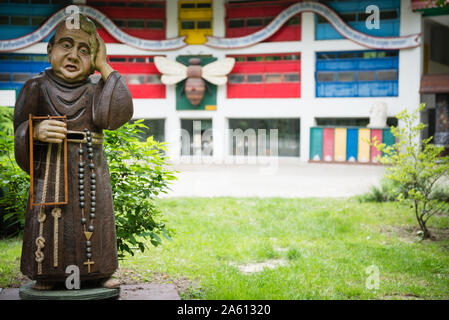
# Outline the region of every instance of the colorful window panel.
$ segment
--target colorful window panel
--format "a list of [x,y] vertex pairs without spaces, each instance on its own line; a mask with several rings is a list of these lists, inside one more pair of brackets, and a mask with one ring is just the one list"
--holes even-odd
[[108,60],[113,69],[118,71],[126,80],[133,98],[165,98],[166,94],[165,85],[162,84],[160,80],[160,74],[154,64],[152,56],[109,56]]
[[[399,36],[400,30],[400,0],[379,0],[375,1],[369,0],[357,1],[359,0],[335,0],[331,1],[319,1],[337,12],[338,15],[351,27],[361,32],[374,36],[387,36],[392,37]],[[344,39],[323,16],[316,14],[315,19],[316,26],[315,31],[316,40],[339,39]],[[367,18],[372,15],[372,12],[366,14],[366,8],[371,5],[376,5],[379,9],[379,28],[368,29],[366,25]]]
[[316,97],[367,97],[398,96],[398,75],[399,55],[399,51],[357,51],[355,52],[323,52],[317,53],[316,66]]
[[[226,4],[226,38],[239,37],[251,34],[267,26],[276,16],[290,5],[294,3],[294,1],[266,1],[262,2],[258,1],[246,1],[242,2],[231,2]],[[265,40],[266,42],[285,41],[293,41],[301,40],[301,26],[300,15],[297,15],[288,20],[273,36]]]
[[[115,1],[111,0],[107,1],[90,1],[88,0],[86,4],[95,8],[100,11],[113,21],[115,25],[125,32],[133,36],[144,39],[153,40],[161,40],[165,39],[166,19],[165,1]],[[118,43],[118,41],[107,32],[100,24],[96,22],[98,32],[106,43]]]
[[227,88],[227,98],[293,98],[300,97],[300,89],[301,85],[300,78],[300,53],[290,53],[288,54],[250,55],[243,55],[235,56],[236,63],[229,77]]

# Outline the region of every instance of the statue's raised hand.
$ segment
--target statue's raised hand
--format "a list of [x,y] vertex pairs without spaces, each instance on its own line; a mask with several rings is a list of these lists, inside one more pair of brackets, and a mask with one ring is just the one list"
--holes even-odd
[[33,138],[43,142],[52,143],[61,143],[66,136],[67,132],[66,123],[56,120],[52,120],[44,120],[36,125],[33,129]]
[[109,75],[114,71],[110,65],[107,62],[106,46],[102,38],[97,33],[98,49],[96,54],[95,65],[96,70],[101,73],[101,75],[104,81],[106,81]]

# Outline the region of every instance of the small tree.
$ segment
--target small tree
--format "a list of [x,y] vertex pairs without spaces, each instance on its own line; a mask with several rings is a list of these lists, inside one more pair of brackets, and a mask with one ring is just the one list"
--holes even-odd
[[441,157],[440,155],[445,147],[439,147],[430,143],[432,137],[420,141],[420,136],[421,132],[426,125],[419,122],[420,112],[426,107],[422,103],[419,108],[413,112],[408,112],[406,108],[395,117],[404,124],[400,127],[391,127],[391,131],[397,141],[391,146],[387,146],[376,141],[373,141],[373,145],[379,150],[383,152],[384,156],[380,159],[381,163],[392,165],[387,168],[385,177],[397,185],[399,190],[398,200],[401,202],[407,202],[411,204],[420,228],[422,232],[421,237],[425,239],[431,236],[427,223],[430,218],[437,213],[448,213],[448,206],[447,202],[438,200],[435,195],[438,185],[442,178],[447,176],[449,169],[449,156]]

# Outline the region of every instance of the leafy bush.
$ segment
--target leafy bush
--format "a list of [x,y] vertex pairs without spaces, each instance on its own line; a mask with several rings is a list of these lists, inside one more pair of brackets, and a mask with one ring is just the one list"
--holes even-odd
[[161,236],[170,239],[171,230],[167,228],[160,216],[160,211],[153,202],[160,193],[166,193],[170,181],[175,179],[175,171],[168,169],[165,143],[158,142],[149,137],[146,142],[139,142],[138,136],[143,132],[140,128],[147,128],[141,121],[137,121],[131,124],[129,123],[114,131],[105,131],[105,151],[109,166],[116,219],[117,243],[119,258],[123,258],[126,252],[134,256],[134,250],[145,251],[145,239],[149,238],[152,245],[157,246],[162,242]]
[[23,229],[27,202],[28,198],[29,182],[29,176],[19,168],[14,159],[14,141],[12,120],[13,118],[13,109],[6,107],[0,107],[0,198],[0,236],[11,236],[19,234]]
[[371,186],[369,191],[361,195],[356,196],[356,199],[360,202],[383,202],[396,201],[400,193],[403,192],[400,185],[399,185],[394,181],[383,178],[380,183],[380,186]]
[[420,112],[424,109],[425,105],[421,103],[420,107],[411,113],[406,110],[399,113],[396,117],[402,121],[403,125],[399,127],[392,127],[391,130],[396,139],[396,143],[391,146],[387,146],[376,141],[372,144],[385,154],[380,161],[391,166],[387,167],[386,178],[399,187],[399,192],[397,196],[397,200],[403,202],[408,202],[414,210],[415,215],[421,230],[423,240],[431,236],[427,226],[427,221],[435,214],[449,213],[449,207],[448,202],[441,201],[442,195],[438,188],[438,183],[440,183],[443,177],[447,177],[449,172],[449,156],[440,156],[445,147],[438,147],[430,143],[432,137],[420,141],[420,134],[425,125],[419,122]]

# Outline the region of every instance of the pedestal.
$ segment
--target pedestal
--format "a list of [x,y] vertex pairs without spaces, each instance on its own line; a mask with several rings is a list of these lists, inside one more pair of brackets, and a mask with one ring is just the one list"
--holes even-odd
[[108,300],[117,299],[120,294],[120,288],[111,289],[105,288],[90,288],[75,290],[60,289],[54,290],[37,290],[33,288],[35,282],[29,282],[21,287],[19,290],[19,295],[22,300]]

